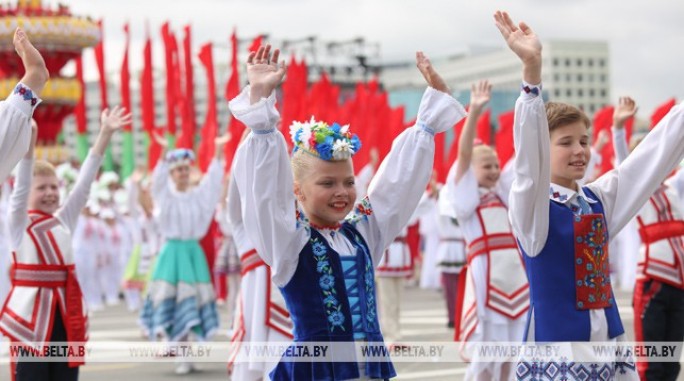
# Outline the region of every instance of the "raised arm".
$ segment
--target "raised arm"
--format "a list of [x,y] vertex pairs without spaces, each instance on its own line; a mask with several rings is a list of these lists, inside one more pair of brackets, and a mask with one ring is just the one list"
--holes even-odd
[[635,101],[629,97],[621,97],[617,105],[614,110],[613,117],[613,126],[612,130],[613,134],[613,144],[616,162],[615,165],[618,166],[626,159],[629,154],[628,142],[627,141],[625,129],[626,122],[635,115],[638,109]]
[[233,116],[245,124],[252,132],[239,147],[234,159],[233,171],[241,208],[241,214],[247,236],[261,257],[272,268],[272,280],[281,287],[289,280],[296,269],[299,253],[309,238],[303,228],[298,228],[296,223],[295,200],[293,189],[294,184],[287,147],[284,138],[277,128],[280,117],[275,107],[275,90],[285,74],[284,66],[278,64],[278,49],[270,56],[270,45],[250,54],[247,64],[247,73],[250,84],[229,105]]
[[[420,51],[417,55],[417,65],[430,87],[425,91],[419,107],[416,125],[406,130],[395,139],[390,152],[380,166],[370,185],[368,195],[372,212],[357,223],[357,229],[362,233],[370,248],[374,263],[378,263],[385,249],[408,223],[425,189],[432,172],[434,156],[434,134],[446,131],[465,116],[465,110],[455,99],[448,94],[448,89],[443,80],[434,69],[427,58]],[[359,208],[354,215],[359,216]]]
[[473,148],[473,143],[476,136],[476,128],[478,119],[482,113],[491,96],[491,85],[486,81],[481,81],[471,86],[471,92],[469,113],[459,139],[459,145],[456,172],[454,181],[458,183],[471,165],[471,161]]
[[643,140],[621,164],[614,170],[607,173],[587,186],[599,196],[602,200],[609,230],[613,234],[617,234],[636,214],[671,172],[684,157],[684,104],[674,106],[670,111],[648,134]]
[[131,114],[126,112],[123,108],[116,106],[113,110],[104,109],[101,114],[101,129],[91,150],[82,166],[74,186],[61,208],[54,214],[70,231],[74,229],[79,215],[87,202],[92,183],[96,176],[101,164],[106,149],[114,133],[119,130],[125,125],[130,123],[131,118]]
[[548,122],[543,101],[541,97],[541,75],[542,47],[537,36],[528,25],[521,22],[517,27],[507,13],[498,11],[494,16],[496,25],[510,48],[520,59],[523,64],[523,89],[516,103],[514,124],[515,168],[515,176],[509,196],[509,217],[514,233],[519,240],[522,247],[529,256],[536,256],[545,245],[548,233],[550,174],[550,158]]
[[8,231],[11,239],[10,243],[11,245],[10,249],[15,250],[19,247],[24,236],[24,232],[28,225],[28,202],[31,185],[31,181],[33,176],[34,152],[37,136],[37,126],[34,121],[31,125],[31,137],[29,143],[29,147],[23,158],[19,163],[13,191],[10,197],[9,205],[9,222]]

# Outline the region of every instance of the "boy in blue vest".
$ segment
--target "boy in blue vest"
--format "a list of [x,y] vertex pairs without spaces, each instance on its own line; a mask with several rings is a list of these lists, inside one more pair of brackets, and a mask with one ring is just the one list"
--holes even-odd
[[[616,342],[624,339],[624,331],[610,283],[608,255],[608,241],[611,234],[617,234],[650,197],[662,181],[684,157],[684,107],[676,105],[622,164],[587,186],[581,187],[576,182],[584,176],[590,155],[588,130],[589,121],[582,111],[571,105],[550,102],[545,106],[541,97],[542,46],[534,32],[524,22],[516,26],[506,12],[497,12],[494,16],[498,28],[511,50],[517,54],[523,63],[523,78],[522,91],[515,108],[514,138],[516,153],[516,175],[510,195],[509,214],[515,234],[524,253],[531,291],[531,303],[525,340],[532,342]],[[584,357],[554,360],[544,363],[521,360],[517,368],[517,380],[546,380],[557,379],[544,370],[557,368],[569,380],[582,379],[588,374],[598,374],[600,379],[639,379],[632,361],[596,361]]]

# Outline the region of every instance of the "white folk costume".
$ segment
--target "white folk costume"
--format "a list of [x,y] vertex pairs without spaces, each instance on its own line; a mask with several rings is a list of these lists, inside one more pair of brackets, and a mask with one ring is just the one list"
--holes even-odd
[[[250,105],[249,86],[229,104],[233,114],[253,131],[237,151],[233,172],[239,192],[245,231],[261,257],[271,269],[273,282],[280,287],[293,320],[295,341],[334,341],[345,344],[360,340],[383,344],[383,338],[378,328],[372,267],[377,266],[385,250],[409,220],[428,182],[434,155],[434,134],[450,128],[466,114],[462,106],[450,96],[430,88],[425,93],[419,109],[417,125],[404,131],[394,142],[392,150],[381,165],[369,188],[368,197],[358,205],[350,220],[344,221],[340,226],[313,228],[301,213],[297,216],[292,188],[294,180],[284,139],[278,130],[279,114],[275,107],[275,92],[267,98]],[[273,380],[354,379],[361,377],[388,378],[397,375],[390,361],[367,362],[354,362],[297,362],[281,361],[270,375]],[[292,137],[308,150],[315,149],[311,144],[324,144],[313,131],[321,124],[293,124]],[[359,147],[350,133],[338,148],[353,152]],[[347,128],[333,125],[330,129],[339,135],[347,133]],[[333,140],[324,152],[331,154]],[[312,292],[321,296],[311,299]]]
[[474,350],[474,344],[480,342],[515,342],[521,340],[524,332],[525,314],[529,307],[529,287],[522,258],[508,220],[507,201],[512,172],[509,168],[502,171],[497,186],[491,189],[479,187],[474,171],[470,166],[459,182],[455,183],[456,169],[459,163],[455,162],[450,170],[443,195],[447,196],[465,238],[467,266],[460,276],[455,316],[456,339],[462,342],[462,356],[467,360],[471,360],[466,375],[466,380],[475,379],[489,373],[495,377],[507,371],[501,361],[495,363],[479,361],[478,352]]
[[138,203],[139,195],[139,191],[138,186],[131,181],[127,181],[126,185],[128,196],[130,216],[130,225],[128,226],[131,236],[132,251],[124,271],[123,282],[124,293],[128,309],[134,311],[140,308],[142,293],[146,286],[150,271],[154,260],[161,247],[161,239],[157,222],[151,215],[148,215]]
[[[635,340],[639,342],[668,342],[681,344],[684,339],[684,276],[684,215],[681,205],[681,196],[676,185],[682,182],[683,173],[681,170],[662,184],[639,211],[636,217],[639,241],[639,257],[637,267],[633,302],[634,312],[634,328]],[[680,365],[676,363],[650,362],[645,359],[638,362],[637,367],[640,377],[644,380],[675,380],[680,370]],[[627,143],[622,128],[614,140],[617,162],[622,162],[626,159]]]
[[31,138],[31,126],[30,124],[33,112],[41,100],[33,95],[33,91],[22,83],[18,83],[10,94],[4,101],[0,102],[0,182],[4,182],[15,166],[28,150]]
[[[390,344],[396,344],[401,338],[400,314],[402,298],[406,280],[414,274],[415,264],[407,240],[408,228],[404,227],[401,232],[386,249],[375,271],[376,275],[378,298],[379,319],[384,339]],[[421,216],[428,212],[431,206],[431,200],[427,193],[424,193],[406,226],[414,225]]]
[[227,298],[225,295],[225,307],[228,312],[227,321],[228,328],[234,326],[235,308],[240,285],[240,260],[237,248],[233,238],[233,230],[228,217],[227,209],[219,205],[216,212],[216,219],[221,235],[221,244],[216,256],[214,267],[215,288],[217,289],[223,285],[227,285]]
[[[429,198],[427,209],[423,215],[419,218],[419,227],[420,233],[424,241],[424,249],[423,251],[419,286],[423,289],[428,289],[437,290],[441,288],[438,264],[438,252],[441,240],[438,226],[440,217],[437,198]],[[437,188],[441,188],[440,184]]]
[[105,275],[101,270],[104,259],[104,230],[101,222],[97,217],[83,214],[81,214],[78,219],[77,223],[72,235],[72,239],[75,264],[79,282],[81,286],[85,300],[90,311],[98,311],[104,309],[103,300],[104,292],[102,286],[102,280]]
[[236,359],[243,343],[289,343],[293,338],[292,332],[293,324],[283,298],[277,287],[271,280],[271,270],[259,256],[249,240],[243,223],[239,192],[235,180],[231,178],[229,188],[227,208],[227,216],[236,250],[240,257],[241,276],[231,341],[231,355],[228,362],[232,379],[250,381],[267,380],[276,363],[267,363],[247,358]]
[[4,304],[5,299],[11,287],[10,277],[11,255],[9,236],[9,232],[5,216],[7,216],[9,208],[9,196],[11,192],[11,187],[8,182],[4,182],[0,187],[2,188],[0,196],[0,223],[0,307]]
[[[654,193],[667,175],[684,157],[684,105],[675,106],[647,136],[628,158],[617,167],[586,186],[571,190],[550,183],[550,157],[548,124],[544,104],[537,86],[524,84],[523,91],[516,104],[514,134],[517,155],[516,162],[516,179],[511,190],[510,203],[511,222],[524,254],[530,283],[531,304],[526,341],[548,343],[569,342],[624,341],[624,331],[612,291],[607,266],[607,241],[611,234],[620,231],[637,213]],[[633,362],[628,358],[617,358],[612,362],[581,362],[571,358],[554,360],[543,364],[522,358],[517,367],[517,379],[522,380],[538,380],[537,368],[563,369],[562,377],[569,380],[585,379],[581,375],[596,371],[600,375],[597,380],[611,380],[638,379]],[[558,371],[555,376],[541,379],[548,380],[561,379]]]
[[[61,314],[68,341],[75,343],[86,341],[88,320],[83,299],[74,269],[71,233],[74,229],[81,211],[87,201],[90,187],[103,158],[90,152],[84,163],[75,186],[61,207],[52,215],[37,211],[27,211],[28,200],[33,172],[33,159],[23,159],[19,165],[14,192],[12,193],[10,211],[10,229],[11,245],[13,249],[11,274],[12,288],[0,315],[0,330],[14,342],[31,346],[36,345],[45,345],[50,341],[56,314]],[[83,364],[81,360],[69,361],[69,366],[73,367]]]
[[147,290],[146,300],[141,311],[141,325],[151,339],[160,334],[174,341],[185,339],[190,332],[194,333],[199,339],[204,340],[218,328],[219,324],[212,282],[204,253],[198,242],[205,234],[214,215],[215,208],[221,193],[222,167],[218,160],[213,160],[199,185],[185,192],[176,191],[174,184],[170,181],[169,162],[176,151],[172,151],[166,160],[160,160],[154,171],[152,179],[152,194],[154,201],[154,215],[165,242],[157,258]]
[[456,301],[460,274],[466,263],[465,239],[455,214],[454,208],[446,193],[447,189],[441,188],[438,200],[438,220],[437,227],[440,239],[439,245],[437,251],[437,264],[438,268],[441,273],[443,294],[446,302],[448,321],[448,327],[455,327]]

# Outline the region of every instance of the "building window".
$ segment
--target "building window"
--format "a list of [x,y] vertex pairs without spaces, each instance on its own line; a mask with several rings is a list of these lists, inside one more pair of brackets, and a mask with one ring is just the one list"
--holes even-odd
[[581,74],[577,74],[577,80],[578,82],[582,82],[583,80],[583,75]]
[[559,82],[560,80],[560,76],[557,72],[555,75],[554,73],[554,80],[555,82]]
[[605,74],[601,74],[600,77],[600,82],[605,83],[606,81],[606,76]]
[[571,74],[566,74],[566,80],[567,82],[571,82],[572,78],[571,79]]
[[594,63],[593,59],[589,58],[591,59],[588,59],[587,63],[589,67],[593,67]]
[[581,67],[583,63],[582,59],[580,58],[579,57],[576,61],[576,65],[579,67]]
[[553,61],[553,66],[555,67],[559,66],[559,60],[558,58],[554,58]]
[[588,77],[588,81],[590,82],[594,82],[595,79],[594,74],[589,74]]
[[565,61],[565,65],[566,67],[570,67],[571,65],[571,60],[568,58],[566,58]]
[[555,89],[554,92],[554,96],[556,97],[560,97],[561,92],[560,89]]
[[605,89],[601,89],[600,92],[600,96],[602,97],[606,97],[606,93],[607,94]]
[[590,114],[591,113],[593,114],[594,113],[596,109],[595,110],[595,105],[593,104],[592,103],[589,107]]
[[605,60],[603,59],[599,59],[599,66],[601,67],[605,67]]
[[567,97],[571,97],[572,96],[572,92],[571,89],[567,89],[566,91],[566,95]]
[[589,95],[590,97],[594,97],[595,95],[595,90],[593,89],[589,89]]
[[581,97],[579,98],[583,97],[583,91],[582,89],[578,89],[577,92],[578,97]]

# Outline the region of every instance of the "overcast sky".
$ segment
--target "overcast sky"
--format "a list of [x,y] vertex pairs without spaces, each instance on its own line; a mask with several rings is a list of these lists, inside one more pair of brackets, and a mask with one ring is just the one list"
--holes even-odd
[[[265,33],[278,40],[300,38],[316,34],[322,40],[346,40],[361,36],[372,42],[380,43],[383,62],[411,60],[416,50],[423,50],[431,57],[436,58],[463,51],[466,45],[505,46],[491,15],[497,9],[509,10],[515,21],[525,20],[542,39],[579,39],[606,40],[610,43],[613,99],[626,94],[633,95],[640,105],[640,117],[647,117],[655,106],[673,96],[684,100],[684,0],[525,0],[505,1],[483,0],[466,1],[452,0],[348,0],[342,1],[308,0],[67,0],[75,14],[104,18],[108,72],[120,66],[123,44],[123,23],[130,21],[132,37],[131,64],[133,69],[140,68],[144,26],[147,19],[157,41],[155,57],[162,57],[159,29],[163,21],[170,21],[172,28],[178,32],[189,22],[193,27],[193,47],[197,51],[202,43],[209,41],[226,44],[234,26],[241,37]],[[228,60],[228,51],[215,50],[215,62]],[[86,73],[89,77],[94,71],[94,62]],[[154,65],[163,66],[163,61],[157,58]],[[52,5],[56,1],[44,1]]]

